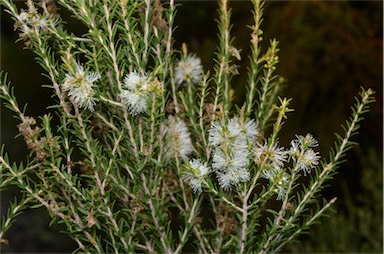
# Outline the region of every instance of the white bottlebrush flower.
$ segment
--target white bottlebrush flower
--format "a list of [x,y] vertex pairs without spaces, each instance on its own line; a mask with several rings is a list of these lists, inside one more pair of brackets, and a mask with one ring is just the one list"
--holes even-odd
[[237,150],[235,146],[229,151],[227,150],[223,151],[223,149],[217,148],[214,149],[213,156],[213,161],[212,166],[215,170],[220,171],[227,171],[234,168],[242,168],[247,167],[249,163],[248,156],[248,152],[246,148],[247,147],[238,149]]
[[307,172],[310,173],[311,169],[316,166],[318,165],[320,157],[318,152],[314,152],[312,149],[308,148],[309,149],[305,150],[304,154],[300,155],[297,159],[297,167],[303,170],[304,171],[304,175],[306,175]]
[[213,161],[212,166],[216,173],[220,184],[225,190],[229,189],[231,185],[234,185],[240,182],[244,182],[249,180],[249,172],[246,170],[249,163],[249,154],[246,135],[241,128],[237,117],[233,117],[226,122],[222,121],[215,122],[212,126],[209,132],[209,140],[212,147],[214,148],[213,153]]
[[18,16],[17,17],[19,21],[24,23],[25,22],[29,19],[29,14],[23,10],[22,10]]
[[287,187],[288,186],[279,185],[278,184],[274,190],[273,190],[275,194],[276,192],[277,196],[276,200],[280,200],[285,196],[287,189],[286,191]]
[[226,124],[226,128],[228,131],[230,135],[230,137],[236,137],[240,136],[241,130],[240,123],[239,125],[239,120],[237,116],[234,117],[228,120],[228,123]]
[[247,140],[249,143],[253,143],[258,135],[259,134],[256,123],[255,122],[252,118],[251,120],[247,120],[244,122],[243,131],[245,135]]
[[291,142],[291,146],[289,152],[289,153],[291,157],[294,156],[299,156],[301,152],[300,149],[301,146],[299,141],[297,140],[292,140]]
[[121,94],[121,99],[124,104],[128,106],[131,114],[134,115],[144,112],[147,108],[148,100],[152,87],[148,77],[145,75],[141,75],[136,72],[132,72],[127,75],[125,79],[124,78],[123,90]]
[[48,22],[50,21],[44,17],[42,17],[39,21],[37,25],[40,29],[44,29],[48,27],[51,23],[52,22]]
[[228,136],[229,135],[225,128],[225,126],[223,123],[219,122],[215,122],[211,127],[209,130],[209,141],[212,147],[220,145],[220,143],[226,140],[226,136]]
[[194,55],[189,54],[186,58],[180,60],[176,63],[175,72],[175,79],[176,83],[180,85],[181,84],[185,82],[188,83],[195,84],[199,82],[202,76],[203,71],[203,67],[202,67],[200,58],[199,58]]
[[204,178],[209,174],[209,168],[198,159],[192,159],[192,160],[188,162],[187,169],[185,173],[184,171],[183,177],[186,182],[191,186],[194,192],[202,192],[202,183],[204,182]]
[[267,142],[265,142],[264,145],[257,144],[255,148],[254,149],[254,159],[257,164],[265,161],[267,163],[271,165],[275,168],[279,168],[282,167],[287,160],[288,155],[287,154],[283,147],[279,147],[277,143],[271,147],[269,146]]
[[213,159],[212,168],[218,171],[227,166],[230,162],[231,158],[228,156],[226,156],[222,150],[218,148],[215,148],[213,152]]
[[218,146],[226,142],[230,142],[235,139],[235,138],[240,136],[241,132],[241,130],[237,117],[233,117],[235,118],[230,119],[227,124],[220,121],[215,122],[212,126],[209,131],[209,140],[211,145],[214,146]]
[[277,200],[281,200],[285,195],[289,182],[289,176],[283,169],[277,168],[270,168],[266,169],[263,169],[262,173],[262,177],[269,180],[270,183],[272,184],[273,192],[277,194]]
[[123,84],[126,89],[138,91],[148,91],[150,87],[150,83],[148,77],[145,75],[141,75],[138,73],[134,71],[127,75],[124,80],[124,84]]
[[305,136],[297,135],[297,139],[292,141],[291,142],[290,155],[293,160],[296,161],[296,168],[303,170],[305,175],[310,172],[312,168],[318,165],[320,157],[318,152],[316,152],[310,147],[315,147],[319,145],[316,140],[309,133]]
[[186,125],[182,120],[177,117],[169,116],[165,129],[167,151],[166,154],[166,158],[169,159],[175,156],[179,156],[183,159],[187,159],[193,150],[192,142],[190,136],[190,134]]
[[228,139],[232,139],[235,137],[240,136],[240,133],[243,133],[243,135],[249,143],[253,143],[258,135],[258,131],[255,123],[253,119],[251,120],[246,120],[242,126],[240,126],[239,120],[236,116],[228,120],[228,124],[224,124],[221,122],[215,122],[209,132],[209,140],[213,146],[217,145]]
[[307,134],[305,137],[301,135],[296,135],[297,139],[296,138],[296,142],[299,142],[300,145],[303,149],[317,147],[318,145],[317,139],[316,141],[311,134]]
[[233,184],[234,185],[235,185],[241,182],[245,182],[249,180],[250,178],[250,174],[247,170],[246,168],[229,167],[225,172],[218,171],[217,173],[217,177],[219,181],[220,186],[225,190],[229,190]]
[[85,72],[83,65],[76,64],[75,70],[75,74],[66,74],[64,81],[62,85],[64,91],[66,91],[69,97],[73,104],[79,107],[83,107],[88,109],[94,112],[94,106],[97,100],[94,96],[95,96],[94,83],[96,81],[100,78],[100,74],[93,72]]
[[17,25],[17,26],[20,30],[21,31],[23,36],[31,36],[31,34],[33,34],[35,28],[39,29],[44,30],[50,26],[53,27],[57,25],[58,21],[48,17],[44,16],[43,16],[37,12],[37,9],[33,6],[35,5],[29,5],[29,7],[28,12],[22,10],[19,15],[16,16],[17,20],[18,20]]
[[23,25],[22,23],[19,29],[20,30],[22,35],[25,36],[30,37],[34,32],[34,30],[30,28],[27,24],[23,23]]
[[132,115],[136,115],[143,112],[147,109],[148,101],[147,103],[148,98],[148,94],[138,94],[128,90],[123,90],[121,96],[121,98],[124,104],[127,105]]

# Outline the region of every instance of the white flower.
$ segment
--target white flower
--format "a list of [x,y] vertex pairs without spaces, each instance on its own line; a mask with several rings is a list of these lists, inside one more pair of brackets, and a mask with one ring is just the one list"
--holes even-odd
[[192,160],[188,162],[187,169],[187,170],[183,175],[184,180],[187,181],[192,188],[194,192],[198,191],[201,192],[202,190],[202,186],[201,186],[204,181],[205,176],[210,172],[209,168],[205,165],[198,159],[192,159]]
[[243,131],[245,135],[247,140],[249,143],[253,143],[256,139],[259,133],[255,122],[252,118],[251,120],[247,120],[244,122]]
[[17,18],[19,23],[17,26],[20,30],[22,33],[22,35],[30,37],[34,32],[34,28],[44,30],[50,26],[54,27],[55,26],[57,25],[58,21],[53,20],[52,18],[48,18],[39,14],[34,6],[35,5],[30,5],[28,11],[28,12],[22,10],[18,16],[17,14]]
[[228,135],[226,132],[225,127],[222,123],[218,122],[215,122],[211,127],[209,131],[209,139],[210,143],[212,146],[216,146],[220,145],[220,143],[226,140],[226,135]]
[[277,196],[276,200],[280,200],[285,196],[286,190],[287,187],[285,186],[279,185],[278,184],[274,190],[273,190],[275,194],[276,192]]
[[241,129],[238,118],[237,116],[234,117],[228,120],[226,127],[230,135],[230,137],[235,137],[239,136],[242,130]]
[[303,149],[314,147],[316,147],[318,146],[318,142],[315,140],[311,134],[307,134],[305,137],[300,135],[296,135],[297,139],[297,140],[300,144]]
[[20,27],[21,28],[19,28],[22,34],[28,37],[30,37],[34,32],[34,30],[30,28],[27,24],[23,23]]
[[123,90],[121,96],[121,98],[125,105],[127,105],[129,109],[131,114],[134,115],[144,112],[147,108],[147,104],[148,96],[145,94],[138,94],[127,90]]
[[265,161],[267,163],[271,165],[275,168],[279,168],[283,166],[286,161],[288,156],[286,150],[285,152],[283,147],[278,147],[278,146],[277,142],[274,146],[270,147],[266,141],[263,145],[257,144],[255,148],[254,149],[254,153],[255,157],[254,159],[256,163],[261,163]]
[[121,99],[124,104],[128,106],[131,114],[134,115],[144,112],[147,109],[148,99],[152,88],[148,77],[145,75],[141,75],[136,72],[132,72],[128,74],[124,80],[123,89],[121,95]]
[[138,73],[134,71],[127,75],[125,79],[124,80],[124,86],[126,89],[138,91],[148,91],[150,87],[150,85],[148,77],[145,75],[141,75]]
[[37,24],[40,29],[44,29],[48,27],[51,23],[44,17],[43,17],[39,20],[38,24]]
[[222,149],[217,148],[215,149],[214,149],[212,166],[215,170],[220,171],[227,171],[234,168],[240,168],[247,167],[247,166],[249,162],[248,157],[248,152],[246,148],[244,149],[232,149],[232,151],[228,151],[228,150],[223,151]]
[[23,11],[21,11],[21,12],[18,16],[19,21],[24,23],[25,22],[29,19],[29,14],[27,12]]
[[169,159],[175,156],[175,155],[179,156],[183,159],[187,159],[188,155],[190,155],[193,149],[192,143],[191,141],[190,134],[186,125],[182,120],[176,117],[170,116],[168,119],[167,124],[165,128],[167,147],[166,158]]
[[195,84],[199,82],[202,76],[203,69],[200,58],[199,58],[194,55],[189,54],[187,57],[178,61],[175,68],[175,80],[177,84],[181,84],[185,82]]
[[216,173],[220,184],[225,190],[229,189],[231,185],[234,185],[240,182],[244,182],[249,180],[250,176],[249,172],[246,170],[249,163],[248,154],[249,156],[246,134],[241,128],[237,117],[233,117],[226,122],[223,121],[214,123],[209,131],[209,139],[210,143],[213,148],[213,161],[212,166]]
[[209,131],[209,140],[212,146],[217,146],[224,143],[229,142],[230,142],[237,137],[239,137],[241,133],[241,130],[237,117],[233,117],[235,118],[230,119],[227,124],[218,121],[214,123]]
[[250,174],[247,170],[246,168],[242,168],[230,167],[229,169],[224,172],[217,171],[217,175],[220,186],[225,190],[229,190],[231,186],[231,185],[235,185],[241,182],[245,182],[249,180],[250,178]]
[[291,141],[290,155],[293,160],[296,161],[296,168],[304,171],[304,176],[308,172],[309,174],[312,168],[318,165],[320,157],[318,152],[314,152],[310,147],[314,147],[318,146],[317,141],[308,133],[305,137],[298,135],[296,140]]
[[95,97],[94,82],[98,80],[101,76],[97,73],[91,72],[87,73],[84,69],[84,67],[76,63],[75,74],[66,74],[63,85],[63,90],[67,92],[69,97],[73,104],[79,107],[84,107],[94,112],[94,106],[97,100]]
[[311,149],[307,149],[304,153],[304,154],[298,157],[297,162],[297,167],[298,167],[304,171],[304,175],[306,175],[307,172],[310,173],[311,169],[316,166],[318,165],[320,157],[318,152],[315,152]]
[[221,170],[221,169],[226,167],[230,162],[230,157],[228,157],[219,149],[214,149],[213,156],[213,161],[212,165],[213,169],[217,170]]
[[281,169],[279,168],[269,168],[267,169],[263,169],[262,173],[262,177],[269,180],[270,183],[272,184],[273,192],[277,194],[277,200],[278,200],[282,199],[285,195],[289,182],[289,175]]
[[291,157],[295,156],[299,156],[301,152],[300,146],[301,148],[300,142],[297,140],[292,140],[291,142],[291,146],[289,152],[289,153]]

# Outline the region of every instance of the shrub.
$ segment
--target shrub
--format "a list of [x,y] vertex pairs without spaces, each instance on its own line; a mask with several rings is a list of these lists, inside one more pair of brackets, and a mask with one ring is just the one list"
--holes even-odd
[[[166,253],[188,251],[207,253],[232,252],[275,252],[311,226],[336,200],[317,202],[325,182],[332,178],[345,153],[352,145],[351,137],[356,134],[363,114],[373,100],[373,91],[363,89],[353,108],[351,117],[344,126],[345,134],[337,137],[328,159],[322,159],[316,149],[318,143],[311,134],[295,135],[288,149],[279,145],[279,136],[286,117],[292,110],[289,106],[291,99],[277,97],[281,82],[276,73],[278,44],[274,38],[266,50],[261,49],[263,1],[252,0],[254,24],[250,26],[251,52],[248,73],[247,91],[243,105],[234,105],[230,79],[238,73],[236,62],[242,60],[240,51],[234,47],[231,35],[231,13],[227,0],[219,0],[219,43],[213,71],[205,71],[198,56],[189,52],[186,44],[179,50],[173,48],[174,19],[177,10],[173,0],[163,4],[159,0],[83,1],[57,1],[61,6],[71,12],[89,31],[79,36],[67,31],[53,1],[27,2],[27,9],[19,11],[11,0],[1,0],[1,4],[13,19],[27,48],[34,51],[38,63],[44,68],[57,103],[49,107],[50,113],[37,118],[29,116],[19,107],[12,88],[3,74],[0,89],[0,94],[6,105],[20,119],[19,130],[31,152],[26,163],[11,164],[3,146],[0,153],[1,190],[14,185],[22,191],[22,197],[10,205],[7,214],[3,217],[0,238],[6,244],[6,233],[17,215],[25,208],[45,207],[52,218],[51,223],[65,224],[68,234],[78,245],[78,252],[157,252]],[[55,116],[61,124],[52,127],[52,120]]]

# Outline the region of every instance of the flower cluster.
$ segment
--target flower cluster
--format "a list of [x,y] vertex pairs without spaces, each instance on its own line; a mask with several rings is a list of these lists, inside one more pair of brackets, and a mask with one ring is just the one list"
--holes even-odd
[[264,169],[262,172],[262,177],[269,180],[270,184],[271,184],[275,187],[273,187],[273,192],[277,194],[277,200],[281,200],[284,196],[289,183],[289,175],[281,168],[268,168],[268,166],[266,167],[269,169]]
[[188,56],[178,61],[175,68],[175,79],[176,83],[180,85],[184,83],[184,82],[190,84],[195,84],[199,82],[202,76],[203,71],[203,67],[202,67],[200,58],[199,58],[194,55],[189,54]]
[[63,84],[62,83],[63,90],[67,92],[69,97],[73,104],[79,107],[84,107],[89,110],[94,111],[94,106],[97,100],[94,96],[95,96],[94,83],[96,81],[100,78],[100,74],[93,72],[86,72],[83,66],[76,63],[75,72],[74,74],[66,74]]
[[169,116],[167,122],[165,129],[167,149],[166,156],[167,159],[174,158],[175,156],[180,157],[185,160],[191,153],[193,149],[192,143],[191,141],[190,134],[186,125],[179,117]]
[[212,147],[214,148],[213,153],[213,162],[212,166],[216,173],[220,184],[225,189],[229,189],[231,185],[232,185],[249,180],[250,174],[247,169],[249,162],[248,156],[249,154],[249,143],[254,141],[258,132],[257,131],[255,123],[251,120],[247,121],[243,124],[240,125],[238,117],[233,117],[226,122],[222,121],[215,122],[212,126],[209,132],[209,140]]
[[145,74],[141,75],[134,71],[127,75],[124,80],[123,89],[121,95],[121,99],[124,104],[127,105],[132,115],[136,115],[142,113],[147,109],[148,105],[148,101],[150,97],[151,92],[155,90],[155,85],[151,82],[149,77]]
[[284,164],[284,162],[287,162],[288,156],[287,152],[285,151],[283,147],[279,147],[277,143],[271,146],[266,142],[263,144],[265,145],[257,144],[254,150],[254,156],[255,162],[258,164],[262,163],[266,165],[269,165],[269,167],[277,169],[277,168],[281,168]]
[[273,186],[273,192],[277,194],[277,200],[279,200],[285,195],[288,184],[288,175],[283,168],[284,162],[287,162],[288,156],[286,152],[283,147],[279,147],[277,143],[273,145],[269,145],[266,141],[263,145],[259,144],[258,143],[254,149],[254,157],[255,163],[261,165],[262,169],[262,174],[263,178],[268,179]]
[[188,182],[194,192],[198,191],[201,192],[202,190],[202,184],[204,181],[204,177],[209,174],[210,170],[207,166],[202,163],[199,159],[193,159],[185,165],[186,169],[186,170],[183,175],[184,180]]
[[48,27],[57,25],[57,18],[55,21],[55,16],[54,11],[56,11],[51,9],[52,13],[48,13],[48,15],[44,16],[38,13],[37,9],[32,1],[27,1],[28,10],[21,10],[20,14],[17,17],[17,22],[15,23],[15,27],[20,29],[21,33],[20,36],[24,39],[30,38],[35,32],[35,29],[41,30],[45,31]]
[[317,141],[309,133],[305,137],[298,135],[296,140],[291,141],[291,148],[287,151],[283,148],[278,146],[278,143],[269,145],[266,141],[263,145],[258,144],[254,150],[254,159],[256,164],[261,165],[263,178],[268,179],[273,186],[273,191],[278,194],[277,199],[281,199],[285,195],[286,189],[288,186],[288,174],[283,170],[284,163],[291,159],[294,161],[294,170],[298,170],[300,169],[304,171],[304,175],[317,165],[320,158],[318,152],[314,152],[312,148],[318,146]]
[[317,147],[318,145],[317,141],[308,133],[305,137],[300,135],[297,136],[297,139],[291,141],[291,147],[289,152],[292,160],[296,162],[296,169],[300,169],[304,171],[304,176],[308,172],[309,174],[312,168],[318,165],[320,157],[318,152],[314,152],[313,147]]

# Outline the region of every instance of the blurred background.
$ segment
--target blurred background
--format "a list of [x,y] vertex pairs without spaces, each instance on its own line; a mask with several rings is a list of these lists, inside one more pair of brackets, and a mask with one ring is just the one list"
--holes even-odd
[[[336,212],[320,220],[319,224],[310,229],[309,234],[301,236],[298,242],[287,245],[283,252],[315,252],[382,253],[383,249],[383,32],[383,1],[267,1],[264,8],[263,37],[262,50],[267,49],[269,39],[276,38],[280,43],[279,62],[277,71],[286,81],[280,95],[293,98],[292,106],[296,110],[288,115],[288,119],[281,133],[280,142],[283,146],[288,147],[295,134],[312,133],[320,143],[319,152],[326,157],[335,139],[334,133],[343,133],[341,126],[350,115],[352,106],[361,86],[375,90],[376,103],[371,105],[371,109],[361,124],[360,134],[352,140],[360,144],[350,150],[346,158],[348,161],[339,168],[334,180],[329,183],[322,196],[328,200],[335,196],[339,198],[334,208]],[[54,103],[49,89],[40,87],[50,82],[44,77],[42,68],[34,62],[33,52],[23,50],[23,42],[14,43],[18,37],[17,32],[13,30],[13,23],[8,14],[1,12],[1,69],[6,71],[10,80],[14,86],[19,105],[28,103],[27,114],[35,117],[47,112],[46,107]],[[217,45],[217,30],[215,20],[218,16],[216,9],[218,5],[213,1],[175,1],[180,4],[176,18],[175,47],[179,48],[184,41],[188,44],[189,51],[195,53],[201,58],[205,70],[212,69],[214,55]],[[56,225],[49,227],[50,218],[43,209],[27,210],[24,215],[20,216],[8,234],[9,246],[2,246],[4,252],[37,252],[41,253],[72,252],[77,245],[58,232],[65,229]],[[240,74],[233,79],[233,88],[236,92],[236,100],[240,102],[245,92],[250,38],[248,25],[252,24],[251,5],[250,1],[231,1],[232,13],[234,46],[241,50]],[[22,161],[27,151],[22,138],[15,139],[18,122],[2,104],[1,109],[1,144],[5,144],[12,161]],[[1,195],[1,212],[5,213],[10,199],[17,190],[9,189]],[[75,31],[82,28],[74,26],[69,29]]]

